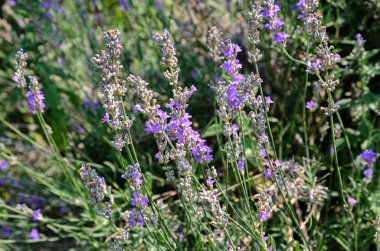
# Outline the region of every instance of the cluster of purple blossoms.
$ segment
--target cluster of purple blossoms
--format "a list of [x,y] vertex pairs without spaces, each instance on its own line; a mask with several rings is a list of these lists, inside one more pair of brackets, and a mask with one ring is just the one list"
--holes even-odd
[[[225,56],[225,60],[220,67],[230,76],[231,80],[225,86],[225,82],[220,82],[216,88],[217,93],[219,101],[220,107],[219,113],[222,118],[223,116],[221,113],[225,110],[230,109],[235,112],[241,109],[243,105],[244,101],[244,96],[243,83],[245,80],[245,76],[238,72],[242,66],[237,58],[237,53],[241,52],[241,48],[236,44],[234,44],[229,41],[225,42],[225,49],[222,54]],[[227,107],[224,106],[224,102],[226,102]],[[223,99],[223,103],[222,100],[219,99]]]
[[30,85],[29,89],[31,89],[26,93],[26,97],[29,105],[29,109],[31,113],[43,112],[45,107],[44,98],[45,100],[43,93],[41,92],[39,84],[37,80],[34,76],[29,76],[30,81]]
[[273,38],[273,41],[277,43],[281,43],[283,44],[288,40],[286,39],[290,36],[287,33],[283,32],[279,32],[275,34]]
[[[36,77],[32,76],[29,76],[30,82],[29,86],[29,90],[26,94],[26,98],[29,105],[29,109],[31,113],[43,112],[45,107],[44,99],[45,99],[38,82]],[[26,52],[25,54],[21,48],[16,54],[16,70],[13,79],[16,83],[17,87],[23,89],[27,86],[25,76],[28,56]]]
[[358,155],[358,159],[362,160],[367,168],[363,172],[364,178],[364,182],[367,183],[371,182],[373,176],[374,170],[371,166],[376,162],[376,154],[373,150],[369,149],[367,149],[362,152],[362,153]]
[[277,12],[281,10],[280,9],[279,5],[274,3],[274,0],[267,0],[265,1],[264,2],[264,9],[262,13],[263,17],[268,19],[268,23],[264,26],[265,29],[272,30],[278,30],[283,26],[284,22],[283,20],[277,17]]
[[169,114],[160,109],[160,105],[157,105],[155,99],[153,99],[153,92],[148,89],[148,84],[140,78],[132,75],[128,76],[128,81],[131,85],[132,93],[136,95],[138,102],[134,109],[147,115],[148,119],[146,123],[146,127],[144,131],[148,134],[153,133],[157,140],[159,151],[155,156],[159,158],[160,162],[167,162],[169,158],[167,153],[163,152],[166,150],[167,138],[174,143],[179,151],[186,150],[193,156],[198,163],[209,163],[212,159],[212,150],[205,144],[205,140],[200,137],[200,134],[191,127],[192,123],[190,120],[191,116],[186,111],[188,100],[197,89],[193,86],[190,88],[178,86],[178,74],[180,70],[177,65],[177,61],[175,49],[169,38],[169,33],[165,30],[155,35],[154,40],[160,43],[163,56],[161,62],[161,64],[169,69],[165,71],[164,75],[175,88],[173,90],[173,96],[165,106],[170,110]]
[[198,163],[209,163],[213,158],[211,154],[212,150],[205,144],[205,140],[200,137],[200,134],[191,127],[192,123],[190,120],[191,116],[185,110],[188,105],[186,104],[191,96],[197,89],[192,85],[190,89],[186,88],[178,87],[174,92],[174,97],[166,104],[166,108],[170,109],[169,118],[170,118],[169,122],[166,127],[165,130],[170,140],[184,147],[184,149],[188,150]]
[[367,149],[362,152],[362,153],[358,155],[358,158],[364,161],[366,165],[366,166],[370,167],[372,164],[376,162],[376,154],[373,150],[369,149]]
[[[164,156],[163,152],[166,147],[166,143],[162,144],[162,141],[166,142],[163,137],[164,132],[172,142],[177,144],[178,147],[182,149],[188,150],[198,163],[209,163],[212,159],[212,150],[205,144],[205,140],[200,137],[200,134],[191,127],[192,123],[190,120],[191,116],[185,110],[187,107],[188,100],[197,89],[193,86],[190,89],[179,87],[174,92],[174,98],[169,101],[166,105],[166,108],[170,109],[169,115],[165,112],[161,110],[159,105],[157,105],[153,108],[147,103],[143,104],[144,110],[138,105],[138,110],[144,113],[149,113],[151,118],[146,122],[144,131],[148,134],[153,133],[160,142],[159,146],[160,154],[156,155],[159,159]],[[147,107],[149,111],[146,110]]]
[[[148,206],[148,198],[142,195],[140,189],[141,191],[142,179],[142,175],[139,170],[140,166],[137,162],[135,165],[129,165],[126,169],[125,173],[121,177],[124,179],[126,179],[132,192],[131,206],[138,208],[138,209],[143,208]],[[127,215],[129,226],[133,228],[135,225],[144,226],[144,219],[142,215],[140,210],[134,209]]]
[[269,217],[267,213],[264,211],[260,211],[258,214],[258,219],[263,222],[268,221]]
[[277,2],[275,5],[274,0],[265,0],[264,3],[264,9],[262,12],[262,16],[267,19],[268,19],[268,23],[264,26],[265,29],[270,30],[277,32],[273,37],[273,41],[277,43],[280,43],[285,44],[289,35],[287,33],[283,32],[279,32],[279,31],[284,24],[283,20],[277,16],[277,12],[281,11]]

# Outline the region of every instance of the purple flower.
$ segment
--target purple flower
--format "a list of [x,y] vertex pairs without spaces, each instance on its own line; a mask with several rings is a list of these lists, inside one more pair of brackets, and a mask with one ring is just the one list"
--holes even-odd
[[240,160],[240,162],[239,160],[237,166],[239,171],[242,171],[244,169],[244,165],[245,165],[244,161]]
[[357,202],[354,198],[350,197],[347,199],[348,204],[352,207],[356,205]]
[[372,165],[372,164],[376,162],[376,153],[370,149],[368,149],[364,150],[359,156],[358,154],[358,158],[364,161],[368,167]]
[[230,74],[238,69],[242,68],[242,66],[239,62],[239,60],[235,59],[233,60],[229,60],[224,62],[221,66],[222,70],[223,68],[224,70],[227,74]]
[[90,109],[95,110],[99,108],[99,104],[100,103],[94,102],[90,99],[86,99],[82,101],[82,102],[84,106],[84,107],[88,108],[92,108]]
[[299,10],[304,10],[306,6],[305,4],[305,0],[301,0],[296,4],[298,5],[296,5]]
[[132,199],[131,200],[131,204],[132,206],[136,206],[138,204],[139,198],[138,194],[135,192],[133,192]]
[[335,54],[334,57],[334,62],[337,62],[341,60],[341,56],[339,54]]
[[267,7],[269,8],[265,10],[264,9],[262,13],[263,17],[268,18],[272,18],[276,16],[276,14],[280,9],[280,7],[278,5],[274,4],[269,4]]
[[97,12],[93,14],[93,17],[94,21],[100,21],[102,18],[102,14],[98,12]]
[[153,156],[157,159],[161,159],[162,155],[161,152],[158,152]]
[[39,221],[41,216],[41,209],[35,209],[37,210],[33,210],[32,217],[33,221]]
[[131,201],[131,205],[134,206],[139,206],[144,207],[148,206],[148,201],[147,197],[143,196],[137,192],[133,192],[132,198]]
[[322,63],[321,59],[318,58],[314,61],[316,62],[308,62],[308,65],[314,69],[317,70],[321,67],[321,63]]
[[9,227],[5,225],[3,225],[1,231],[0,230],[0,235],[1,237],[6,238],[10,236],[12,231],[13,230]]
[[129,0],[118,0],[118,1],[120,8],[121,11],[124,12],[130,9],[130,5],[128,1]]
[[333,145],[332,147],[331,145],[329,150],[332,155],[334,152],[334,150]]
[[364,175],[366,180],[371,180],[371,179],[373,175],[374,171],[372,168],[369,168],[363,171],[363,175]]
[[61,66],[63,65],[64,61],[62,57],[58,57],[57,60],[57,64]]
[[366,39],[365,41],[360,33],[357,33],[355,37],[357,41],[356,40],[356,45],[358,46],[362,46],[366,41]]
[[29,238],[33,240],[39,240],[40,238],[38,230],[36,228],[32,228],[32,229],[29,234]]
[[45,106],[44,101],[44,97],[43,93],[39,90],[34,91],[36,92],[29,91],[26,93],[26,97],[29,105],[29,108],[30,112],[35,113],[38,111],[36,110],[43,111]]
[[259,152],[260,156],[264,158],[267,156],[265,150],[264,149],[260,149]]
[[19,83],[19,77],[15,75],[12,77],[12,79],[15,83]]
[[110,122],[110,118],[108,113],[105,113],[105,114],[102,119],[102,123],[109,123]]
[[279,43],[284,43],[282,44],[286,43],[287,39],[290,36],[287,33],[283,32],[278,32],[278,33],[274,35],[273,40],[274,42]]
[[154,134],[158,133],[162,131],[160,124],[161,123],[156,122],[152,122],[146,121],[145,126],[146,124],[146,128],[144,130],[146,134],[154,133]]
[[209,178],[205,180],[207,181],[206,182],[209,187],[212,187],[215,182],[215,180]]
[[148,206],[148,198],[144,196],[141,196],[141,202],[140,200],[141,207],[145,207]]
[[15,0],[9,0],[7,1],[8,5],[11,5],[9,6],[14,7],[17,3],[17,1]]
[[274,103],[270,96],[265,96],[265,103],[268,105],[272,104],[273,103]]
[[4,159],[0,161],[0,170],[5,171],[7,168],[7,164],[6,159],[5,161]]
[[259,220],[262,221],[266,221],[270,218],[269,217],[266,212],[262,211],[260,211],[258,215]]
[[270,179],[272,176],[271,170],[272,169],[268,168],[264,170],[263,173],[263,174],[266,179]]
[[311,110],[317,107],[317,104],[312,100],[311,100],[307,102],[305,106],[307,109]]
[[157,9],[161,9],[162,7],[161,3],[159,1],[155,1],[154,5]]
[[139,171],[139,164],[137,163],[134,165],[129,165],[126,169],[125,173],[122,175],[120,176],[124,179],[126,179],[129,184],[132,189],[133,187],[133,191],[139,190],[142,183],[142,175]]
[[233,77],[232,80],[232,81],[234,84],[238,84],[244,81],[245,79],[244,75],[240,73],[236,72]]
[[236,58],[237,54],[242,51],[239,45],[231,43],[229,43],[226,47],[226,48],[223,52],[224,56],[228,58]]
[[277,30],[281,28],[284,23],[285,22],[281,19],[277,17],[276,17],[272,19],[264,26],[265,29],[272,30]]
[[131,211],[128,216],[129,220],[128,221],[129,226],[132,228],[138,225],[142,227],[144,226],[144,220],[140,211]]
[[244,100],[242,96],[240,93],[238,85],[234,84],[231,84],[227,89],[227,98],[228,104],[231,108],[235,110],[239,110],[240,106],[243,104]]
[[44,10],[51,8],[52,4],[52,0],[45,0],[40,3],[40,8]]

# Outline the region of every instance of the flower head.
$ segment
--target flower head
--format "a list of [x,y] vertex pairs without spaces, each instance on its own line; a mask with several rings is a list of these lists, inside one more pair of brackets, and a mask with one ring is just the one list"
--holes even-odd
[[266,212],[262,211],[260,211],[258,215],[259,220],[263,222],[263,221],[267,221],[269,218],[269,217]]
[[279,32],[275,34],[273,38],[273,41],[277,43],[284,43],[282,44],[286,43],[287,39],[290,36],[287,33],[283,32]]
[[267,169],[263,171],[263,174],[266,179],[270,179],[272,177],[272,173],[270,168],[267,168]]
[[37,113],[37,111],[43,112],[43,111],[45,107],[44,98],[45,100],[43,93],[41,92],[39,84],[36,78],[32,76],[29,76],[31,82],[30,85],[30,90],[26,93],[26,97],[29,105],[30,112],[33,113]]
[[311,100],[307,102],[305,106],[308,110],[311,110],[316,108],[317,106],[317,104],[312,100]]
[[32,228],[32,229],[29,234],[29,238],[33,240],[39,240],[40,238],[38,230],[36,228]]
[[128,216],[128,223],[131,228],[135,227],[136,225],[140,225],[138,226],[143,227],[144,225],[144,219],[141,213],[142,212],[137,210],[135,211],[131,211]]
[[215,180],[208,178],[206,181],[207,185],[210,187],[212,187],[215,182]]
[[355,198],[349,197],[347,200],[348,204],[352,207],[356,205],[357,201],[358,200],[353,199]]
[[33,221],[39,221],[41,218],[41,209],[35,209],[37,210],[33,210],[33,212],[32,217]]
[[368,167],[372,165],[372,164],[376,162],[376,154],[373,150],[369,149],[366,149],[359,155],[358,156],[359,159],[363,160]]
[[0,170],[5,171],[7,167],[7,164],[6,159],[5,161],[4,159],[0,161]]

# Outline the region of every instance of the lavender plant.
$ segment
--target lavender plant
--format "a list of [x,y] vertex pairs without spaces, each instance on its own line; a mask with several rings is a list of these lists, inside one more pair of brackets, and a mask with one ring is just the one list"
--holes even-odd
[[259,0],[252,3],[237,1],[88,1],[76,0],[72,2],[50,0],[37,2],[8,1],[2,5],[3,14],[0,24],[0,77],[1,95],[0,115],[0,247],[6,250],[134,250],[380,250],[379,181],[378,163],[380,135],[379,127],[380,97],[377,82],[379,74],[378,7],[374,1],[328,1],[308,0],[286,1]]

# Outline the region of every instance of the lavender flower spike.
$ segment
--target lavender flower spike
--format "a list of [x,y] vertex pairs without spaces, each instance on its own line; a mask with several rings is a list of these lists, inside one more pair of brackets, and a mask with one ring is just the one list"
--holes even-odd
[[39,84],[37,80],[34,76],[29,76],[30,81],[30,90],[26,93],[26,97],[29,105],[30,112],[32,113],[43,112],[45,107],[44,98],[45,100],[43,93],[41,92]]

